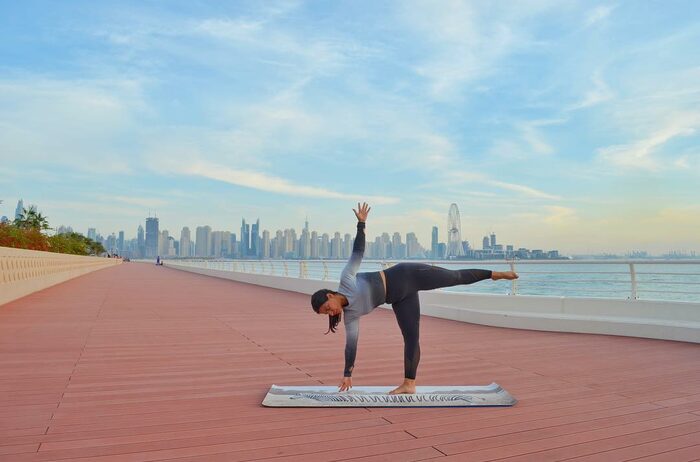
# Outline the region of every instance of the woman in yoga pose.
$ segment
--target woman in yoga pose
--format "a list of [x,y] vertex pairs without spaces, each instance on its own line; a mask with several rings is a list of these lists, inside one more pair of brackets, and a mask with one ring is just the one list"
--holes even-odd
[[444,268],[418,263],[399,263],[383,271],[361,273],[357,273],[364,253],[365,245],[365,224],[370,208],[366,203],[358,204],[358,210],[353,209],[358,220],[356,236],[351,257],[341,274],[339,287],[337,291],[322,289],[314,293],[311,298],[312,307],[316,313],[329,316],[329,332],[335,332],[343,314],[346,334],[344,378],[339,385],[339,391],[349,390],[352,386],[352,373],[354,366],[359,330],[359,318],[383,303],[391,304],[404,339],[404,358],[405,378],[402,384],[390,392],[392,394],[415,393],[415,382],[417,369],[420,358],[419,329],[420,309],[418,291],[473,283],[486,279],[515,279],[519,276],[513,272],[500,272],[478,269],[449,270]]

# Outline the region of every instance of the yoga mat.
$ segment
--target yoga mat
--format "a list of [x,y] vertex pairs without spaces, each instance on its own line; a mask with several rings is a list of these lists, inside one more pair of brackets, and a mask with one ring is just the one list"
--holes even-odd
[[389,391],[396,387],[386,386],[357,386],[346,392],[337,392],[338,388],[334,386],[284,386],[272,385],[262,403],[265,407],[462,407],[485,406],[512,406],[518,401],[496,383],[485,386],[416,386],[416,394],[410,395],[388,395]]

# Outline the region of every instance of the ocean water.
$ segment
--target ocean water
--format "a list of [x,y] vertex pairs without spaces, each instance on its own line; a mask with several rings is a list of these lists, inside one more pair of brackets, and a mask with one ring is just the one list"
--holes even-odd
[[[622,299],[632,299],[632,288],[630,267],[629,263],[611,262],[576,262],[562,263],[515,262],[515,269],[520,276],[515,286],[516,295],[583,297]],[[679,263],[675,261],[634,263],[637,282],[636,299],[692,302],[700,302],[700,262]],[[328,287],[333,289],[346,262],[338,260],[319,261],[315,260],[299,261],[295,260],[269,261],[216,260],[212,261],[194,261],[190,264],[217,269],[310,278],[329,281]],[[450,287],[442,290],[471,293],[510,295],[514,288],[510,281],[483,281],[472,285]],[[509,264],[498,262],[461,262],[435,262],[436,265],[451,269],[466,268],[480,268],[506,272],[510,268]],[[377,271],[398,262],[390,261],[363,260],[360,271]]]

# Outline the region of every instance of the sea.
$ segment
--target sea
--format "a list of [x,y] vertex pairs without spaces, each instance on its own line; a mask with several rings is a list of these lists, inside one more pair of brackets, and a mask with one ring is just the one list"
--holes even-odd
[[[528,295],[563,297],[584,297],[622,299],[657,300],[700,303],[700,261],[667,260],[621,261],[614,260],[598,261],[567,260],[563,261],[516,261],[512,262],[494,261],[440,261],[427,263],[451,269],[466,268],[480,268],[498,271],[509,271],[512,265],[520,277],[514,285],[511,281],[484,281],[475,284],[451,287],[439,290],[481,294]],[[346,261],[336,260],[210,260],[191,263],[216,269],[334,281],[338,280]],[[400,262],[394,261],[363,260],[359,271],[378,271]],[[632,268],[636,284],[632,283]]]

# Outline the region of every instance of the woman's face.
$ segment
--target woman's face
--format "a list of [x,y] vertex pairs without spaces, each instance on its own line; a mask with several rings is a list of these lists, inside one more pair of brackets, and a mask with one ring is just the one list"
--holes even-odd
[[328,299],[319,309],[319,314],[327,314],[333,316],[342,313],[342,304],[339,298],[332,294],[328,294]]

